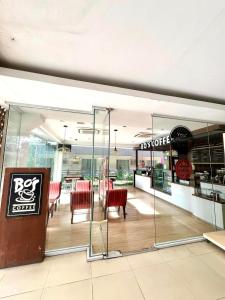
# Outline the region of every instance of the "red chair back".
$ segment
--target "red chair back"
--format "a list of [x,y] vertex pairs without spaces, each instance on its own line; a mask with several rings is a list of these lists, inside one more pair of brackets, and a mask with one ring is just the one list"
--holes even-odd
[[90,191],[91,189],[91,182],[88,180],[78,180],[76,181],[75,190],[78,191]]
[[113,188],[113,181],[109,179],[103,179],[105,180],[101,180],[100,183],[100,193],[101,193],[108,190],[112,190]]
[[75,210],[82,209],[86,209],[91,207],[91,203],[93,192],[91,191],[73,191],[75,192],[71,192],[70,197],[70,202],[71,212],[73,212]]
[[112,190],[107,190],[106,193],[106,207],[117,206],[121,206],[125,207],[127,202],[127,189],[114,189]]
[[61,194],[61,182],[50,182],[49,191],[49,200],[55,200],[59,199],[59,198]]

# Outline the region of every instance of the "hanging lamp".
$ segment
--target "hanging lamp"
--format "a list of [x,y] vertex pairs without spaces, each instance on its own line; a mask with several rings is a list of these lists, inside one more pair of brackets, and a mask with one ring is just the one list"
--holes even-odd
[[63,125],[64,129],[64,135],[63,142],[62,146],[58,148],[59,151],[64,152],[69,152],[70,151],[69,148],[68,149],[65,145],[66,137],[66,133],[68,126],[67,125]]
[[116,145],[116,135],[118,130],[116,129],[114,129],[115,137],[115,143],[114,152],[117,152],[118,151]]

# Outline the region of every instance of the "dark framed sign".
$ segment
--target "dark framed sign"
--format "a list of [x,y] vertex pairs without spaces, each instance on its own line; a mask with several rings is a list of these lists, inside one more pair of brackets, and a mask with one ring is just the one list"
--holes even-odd
[[43,173],[11,173],[9,187],[7,204],[6,217],[28,216],[33,215],[39,215],[41,212],[42,187],[43,181]]
[[170,139],[172,148],[178,152],[180,154],[186,154],[192,149],[193,141],[193,137],[191,132],[187,127],[183,126],[178,126],[174,128],[173,128],[171,132],[170,133]]

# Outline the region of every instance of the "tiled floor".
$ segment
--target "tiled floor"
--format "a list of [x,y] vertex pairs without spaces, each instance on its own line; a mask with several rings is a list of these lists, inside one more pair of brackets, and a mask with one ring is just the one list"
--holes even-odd
[[20,267],[0,270],[0,299],[4,298],[10,300],[33,300],[40,299],[49,300],[53,299],[68,300],[72,299],[79,300],[160,300],[225,300],[225,252],[206,242],[202,242],[161,250],[108,260],[91,262],[86,262],[86,253],[82,252],[54,257],[46,258],[43,263]]

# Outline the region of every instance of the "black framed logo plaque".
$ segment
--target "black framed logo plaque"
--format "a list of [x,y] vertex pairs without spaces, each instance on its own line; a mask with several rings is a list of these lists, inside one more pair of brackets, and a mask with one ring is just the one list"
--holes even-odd
[[9,217],[23,216],[36,215],[40,215],[41,209],[42,188],[43,178],[43,174],[39,173],[32,173],[34,174],[26,173],[13,173],[10,177],[10,182],[9,187],[7,207],[6,216]]
[[180,154],[186,154],[192,149],[193,143],[193,137],[192,133],[187,127],[183,126],[175,126],[170,133],[170,137],[172,148],[178,152]]

